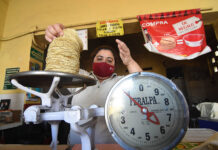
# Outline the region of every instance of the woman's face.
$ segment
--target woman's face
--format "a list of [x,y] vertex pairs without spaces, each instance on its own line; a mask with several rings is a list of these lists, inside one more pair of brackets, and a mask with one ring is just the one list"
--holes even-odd
[[106,62],[106,63],[114,66],[115,64],[115,62],[113,54],[110,50],[104,49],[103,49],[99,51],[94,58],[94,61],[92,61],[96,63],[101,62]]

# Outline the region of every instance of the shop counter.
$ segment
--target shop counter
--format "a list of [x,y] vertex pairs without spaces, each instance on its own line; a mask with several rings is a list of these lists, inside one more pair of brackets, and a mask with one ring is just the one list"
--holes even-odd
[[[215,142],[216,145],[214,150],[216,150],[217,147],[218,149],[218,132],[215,131],[210,129],[196,128],[189,128],[184,138],[183,139],[173,150],[183,150],[181,149],[189,150],[197,148],[210,144]],[[31,150],[51,150],[50,146],[48,145],[30,145],[10,144],[0,144],[0,150]],[[96,147],[99,150],[125,150],[117,144],[97,144]],[[81,150],[81,144],[76,144],[71,148],[70,149],[68,145],[58,145],[58,146],[57,150]],[[203,147],[202,147],[203,149],[196,149],[198,150],[202,150],[205,148]]]

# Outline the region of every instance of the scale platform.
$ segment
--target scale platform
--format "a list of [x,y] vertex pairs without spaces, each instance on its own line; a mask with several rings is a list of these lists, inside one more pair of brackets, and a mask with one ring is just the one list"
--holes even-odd
[[15,79],[21,84],[24,86],[28,87],[39,88],[50,87],[52,83],[54,77],[60,77],[60,81],[58,84],[58,88],[70,88],[83,87],[84,83],[87,86],[91,86],[96,84],[96,80],[92,78],[82,75],[78,74],[74,74],[62,72],[50,71],[27,71],[23,72],[20,72],[10,76],[10,81],[13,79]]

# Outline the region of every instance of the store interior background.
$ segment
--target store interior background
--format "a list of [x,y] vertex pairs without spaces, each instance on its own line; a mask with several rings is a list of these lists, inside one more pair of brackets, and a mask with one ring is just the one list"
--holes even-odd
[[[107,44],[116,48],[115,38],[123,40],[131,50],[132,57],[137,61],[144,71],[148,71],[158,73],[166,76],[177,84],[184,94],[190,107],[201,102],[218,102],[218,73],[214,73],[211,58],[214,57],[214,52],[218,50],[217,46],[218,30],[218,2],[215,0],[209,0],[205,1],[199,0],[184,0],[180,2],[171,0],[167,0],[163,3],[157,0],[150,1],[144,0],[128,1],[124,0],[116,1],[100,1],[95,0],[91,1],[81,0],[77,2],[67,1],[61,2],[57,0],[49,1],[21,0],[19,2],[15,0],[0,0],[0,37],[6,38],[0,41],[0,71],[1,75],[0,82],[1,88],[4,82],[5,68],[20,67],[21,71],[27,71],[29,67],[30,56],[29,52],[31,47],[35,47],[45,50],[47,44],[44,38],[44,30],[48,25],[56,23],[63,23],[65,26],[77,29],[88,29],[88,51],[81,52],[81,68],[90,71],[92,62],[90,55],[93,49],[100,44]],[[193,9],[196,8],[210,8],[206,11],[202,12],[206,35],[207,43],[211,48],[212,52],[196,58],[192,60],[174,60],[170,58],[149,52],[144,46],[144,40],[139,23],[135,17],[140,14],[162,12],[177,10]],[[43,123],[38,125],[24,125],[21,127],[11,128],[4,131],[4,142],[14,144],[18,143],[31,144],[35,144],[49,143],[50,130],[47,124]],[[96,21],[108,19],[115,19],[120,18],[124,20],[124,28],[125,36],[115,37],[96,38],[95,23]],[[120,60],[116,66],[116,72],[120,75],[125,75],[128,73],[125,67]],[[21,90],[4,90],[0,89],[0,94],[23,93]],[[62,130],[63,134],[59,135],[60,143],[66,143],[66,139],[67,131]],[[216,58],[216,64],[218,64],[218,58]]]
[[[164,56],[149,52],[144,46],[144,38],[142,33],[140,27],[139,23],[135,23],[128,26],[129,25],[124,26],[127,31],[131,25],[131,28],[135,25],[135,29],[138,29],[138,32],[119,37],[109,37],[93,39],[89,39],[89,51],[83,51],[81,54],[81,68],[90,71],[92,70],[92,58],[90,58],[92,52],[98,45],[105,44],[113,46],[118,51],[115,41],[116,38],[121,40],[125,42],[130,49],[133,58],[137,61],[144,71],[148,71],[158,73],[163,75],[167,77],[176,83],[186,96],[187,101],[191,104],[196,103],[207,101],[216,102],[218,98],[218,96],[216,93],[218,89],[217,82],[218,73],[214,73],[212,64],[211,59],[215,50],[217,50],[217,41],[213,27],[212,25],[205,26],[205,28],[207,43],[213,50],[212,52],[201,56],[191,60],[175,60]],[[126,68],[119,58],[119,62],[116,65],[116,73],[119,75],[127,75],[128,73]]]

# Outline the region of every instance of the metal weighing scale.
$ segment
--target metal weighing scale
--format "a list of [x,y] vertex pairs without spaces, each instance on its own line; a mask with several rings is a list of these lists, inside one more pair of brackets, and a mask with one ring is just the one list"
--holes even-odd
[[[69,98],[85,89],[88,86],[96,84],[96,81],[85,76],[58,72],[44,71],[32,71],[28,72],[22,72],[11,76],[11,81],[13,85],[25,91],[40,97],[42,104],[38,106],[31,106],[26,109],[24,113],[25,122],[29,122],[38,123],[42,121],[47,121],[51,124],[52,136],[52,141],[51,146],[53,150],[56,150],[57,146],[58,123],[62,120],[70,124],[71,128],[81,136],[82,150],[95,150],[95,145],[93,139],[92,129],[95,123],[96,116],[105,116],[107,126],[112,136],[118,144],[120,144],[124,149],[133,150],[167,150],[171,149],[177,145],[185,135],[188,126],[189,116],[188,106],[184,96],[174,83],[165,77],[155,73],[144,72],[134,73],[126,76],[115,84],[110,91],[107,97],[105,108],[94,105],[87,109],[77,106],[73,106],[69,109],[64,108]],[[81,87],[81,89],[69,95],[62,95],[59,90],[61,88],[66,88],[68,87]],[[49,87],[48,93],[41,93],[32,90],[26,87]],[[53,91],[60,97],[56,98],[52,96]],[[42,114],[41,110],[45,110]]]
[[[60,123],[61,119],[70,124],[70,128],[80,135],[81,139],[82,146],[82,150],[89,150],[94,149],[95,146],[91,139],[93,138],[88,135],[92,135],[92,126],[95,124],[96,116],[104,116],[104,108],[99,108],[95,105],[90,106],[90,108],[83,108],[79,106],[73,106],[70,108],[66,108],[68,99],[74,95],[84,90],[88,86],[94,85],[97,83],[94,79],[81,75],[77,75],[68,73],[49,71],[29,71],[27,72],[21,72],[10,76],[11,83],[18,88],[35,95],[41,98],[41,105],[37,105],[28,107],[24,112],[24,118],[26,123],[32,122],[36,124],[45,121],[49,122],[51,125],[52,139],[51,146],[52,150],[56,150],[58,142],[57,140],[59,123]],[[62,95],[60,91],[61,88],[69,88],[73,88],[82,87],[74,93],[67,95]],[[48,93],[43,93],[35,91],[27,87],[36,88],[48,88]],[[53,96],[54,92],[58,95],[58,99]]]

